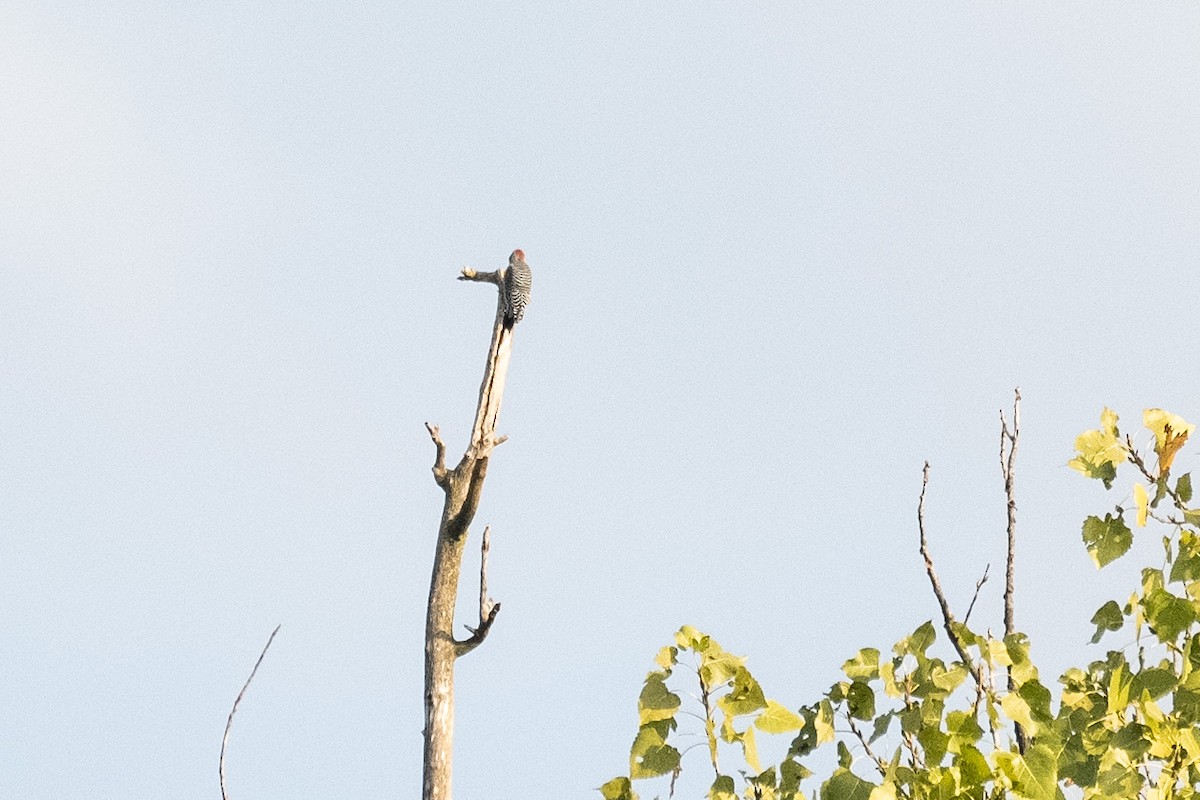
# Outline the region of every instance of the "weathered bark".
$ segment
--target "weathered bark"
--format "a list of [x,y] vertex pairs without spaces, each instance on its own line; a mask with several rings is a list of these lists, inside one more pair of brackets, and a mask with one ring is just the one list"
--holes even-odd
[[[500,297],[470,444],[458,465],[450,471],[445,467],[445,448],[437,427],[426,424],[437,450],[433,476],[446,495],[438,535],[428,603],[425,643],[425,707],[423,800],[451,800],[454,699],[453,686],[455,660],[478,646],[486,636],[501,606],[486,597],[486,535],[484,540],[479,625],[468,639],[456,640],[453,635],[454,613],[465,545],[469,528],[478,507],[492,449],[503,440],[495,432],[512,346],[512,328],[504,328]],[[501,284],[502,272],[480,273],[465,267],[459,279]]]

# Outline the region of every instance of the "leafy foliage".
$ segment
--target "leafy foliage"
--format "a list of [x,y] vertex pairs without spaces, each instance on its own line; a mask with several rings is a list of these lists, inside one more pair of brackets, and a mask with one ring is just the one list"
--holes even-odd
[[[949,662],[937,654],[937,628],[926,621],[886,652],[864,647],[842,664],[842,678],[813,703],[794,710],[767,696],[744,663],[700,631],[685,625],[658,655],[638,700],[639,726],[630,755],[630,772],[600,787],[605,800],[638,800],[631,781],[671,774],[670,795],[682,768],[680,720],[696,704],[713,777],[709,800],[807,800],[805,783],[814,775],[804,762],[820,747],[835,745],[838,766],[812,793],[823,800],[999,800],[1062,800],[1065,788],[1087,800],[1197,798],[1200,790],[1200,511],[1190,508],[1192,489],[1190,474],[1170,483],[1170,467],[1196,427],[1162,409],[1147,409],[1142,421],[1154,436],[1155,469],[1119,430],[1117,413],[1105,408],[1099,429],[1080,434],[1070,466],[1112,489],[1121,466],[1132,465],[1140,479],[1131,486],[1133,505],[1084,520],[1082,541],[1099,569],[1128,554],[1136,531],[1153,523],[1163,530],[1164,565],[1143,569],[1141,583],[1125,601],[1108,600],[1092,617],[1094,645],[1110,632],[1131,630],[1137,644],[1063,673],[1054,692],[1042,680],[1023,633],[998,639],[950,621],[956,642]],[[792,737],[783,760],[763,768],[757,748],[757,735]],[[700,695],[686,704],[677,684],[685,678],[698,681]],[[727,766],[730,747],[739,766],[740,786]]]

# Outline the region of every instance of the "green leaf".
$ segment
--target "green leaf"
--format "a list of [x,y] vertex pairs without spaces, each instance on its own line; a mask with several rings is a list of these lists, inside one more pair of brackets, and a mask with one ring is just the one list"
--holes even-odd
[[1096,785],[1101,797],[1110,798],[1138,798],[1145,781],[1140,772],[1134,767],[1126,766],[1118,763],[1101,771],[1097,779]]
[[805,766],[789,758],[783,761],[779,766],[780,778],[779,788],[781,794],[784,798],[799,792],[800,783],[811,776],[812,772]]
[[1125,461],[1128,455],[1119,438],[1119,432],[1116,427],[1116,414],[1106,407],[1101,416],[1101,429],[1087,431],[1077,437],[1074,445],[1078,455],[1067,464],[1088,477],[1102,480],[1106,488],[1110,488],[1115,475],[1115,467]]
[[671,772],[679,765],[680,757],[679,751],[671,745],[666,744],[666,737],[673,728],[673,720],[648,723],[641,727],[631,749],[630,758],[630,778],[637,779],[653,777]]
[[1033,782],[1036,788],[1026,783],[1025,790],[1033,800],[1055,800],[1059,796],[1057,766],[1057,754],[1048,745],[1037,743],[1026,752],[1025,761],[1033,777]]
[[1121,750],[1128,754],[1130,758],[1136,761],[1149,750],[1150,746],[1148,739],[1148,727],[1135,722],[1131,722],[1115,733],[1110,742],[1110,746]]
[[977,748],[968,744],[962,746],[953,763],[959,770],[962,782],[969,787],[981,786],[986,782],[992,779],[993,775],[987,760]]
[[754,720],[754,725],[765,733],[778,734],[801,729],[804,725],[804,719],[774,700],[768,700],[766,709]]
[[815,705],[802,707],[801,712],[804,719],[804,725],[789,746],[788,757],[808,755],[820,745],[834,740],[835,735],[833,727],[833,711],[831,703],[826,699]]
[[703,683],[710,688],[724,684],[734,679],[740,669],[744,669],[743,664],[744,659],[722,650],[715,642],[709,639],[709,646],[701,653],[700,676]]
[[875,694],[868,684],[859,680],[855,680],[850,684],[847,695],[847,704],[849,712],[855,719],[870,721],[875,717]]
[[730,716],[739,716],[752,713],[766,707],[766,700],[760,685],[745,667],[738,665],[732,679],[731,690],[718,701],[720,707]]
[[951,693],[961,685],[969,673],[968,669],[964,664],[956,663],[953,667],[946,669],[941,667],[931,670],[932,680],[935,686],[948,694]]
[[704,651],[709,645],[710,638],[693,627],[689,625],[685,625],[676,633],[675,637],[676,643],[680,649],[689,649],[698,652]]
[[897,788],[894,782],[886,781],[884,783],[873,788],[868,800],[897,800]]
[[924,659],[926,650],[936,641],[936,632],[931,621],[926,621],[911,634],[903,639],[894,646],[893,651],[899,656],[912,655],[920,660]]
[[930,766],[936,766],[940,764],[946,754],[950,738],[935,725],[928,725],[920,730],[917,735],[917,739],[925,751],[925,761]]
[[1150,504],[1151,508],[1157,508],[1160,503],[1167,493],[1168,487],[1167,475],[1163,473],[1156,482],[1156,492],[1154,497]]
[[1183,509],[1182,512],[1186,522],[1196,527],[1200,528],[1200,510]]
[[938,697],[930,697],[922,702],[921,707],[921,721],[923,725],[936,727],[940,725],[943,717],[945,703],[943,698]]
[[746,762],[755,772],[761,771],[762,768],[758,757],[756,741],[753,727],[749,727],[744,731],[738,737],[743,749],[743,755]]
[[765,789],[775,789],[778,785],[778,781],[775,768],[771,767],[755,776],[751,776],[746,779],[752,786]]
[[678,648],[671,646],[663,646],[655,657],[655,663],[659,665],[663,670],[669,673],[672,667],[676,666],[678,653]]
[[1011,664],[1011,674],[1014,681],[1019,685],[1031,680],[1037,680],[1038,676],[1037,670],[1029,657],[1030,644],[1025,634],[1016,632],[1004,638],[1005,645]]
[[1084,521],[1082,533],[1084,543],[1098,568],[1102,568],[1123,555],[1130,549],[1133,537],[1132,532],[1121,517],[1107,514],[1103,520],[1095,516],[1090,516]]
[[1122,660],[1112,671],[1109,677],[1107,700],[1107,709],[1109,714],[1115,714],[1124,710],[1129,704],[1132,681],[1132,677],[1126,665]]
[[821,786],[820,797],[824,800],[868,800],[875,785],[864,780],[843,767],[836,770],[830,778]]
[[656,672],[648,674],[638,700],[639,720],[640,725],[661,720],[672,719],[680,706],[680,697],[668,689],[665,683],[665,676],[661,673]]
[[849,769],[853,762],[853,758],[845,742],[839,740],[836,745],[838,762],[840,766],[845,769]]
[[1174,642],[1180,634],[1189,628],[1196,618],[1195,609],[1190,601],[1176,596],[1163,589],[1157,589],[1143,598],[1142,605],[1151,628],[1162,642]]
[[846,661],[842,668],[847,677],[853,680],[871,680],[879,678],[880,650],[873,648],[864,648],[859,651],[854,658]]
[[1024,800],[1057,800],[1059,791],[1057,784],[1057,759],[1054,752],[1044,744],[1036,744],[1029,749],[1024,757],[1016,753],[1004,751],[996,751],[993,755],[998,771],[1003,773],[1011,782],[1015,796]]
[[1136,697],[1141,696],[1143,692],[1147,692],[1151,698],[1157,700],[1173,690],[1178,682],[1178,677],[1173,668],[1157,667],[1150,667],[1142,670],[1134,676],[1132,686],[1132,695]]
[[1115,601],[1109,600],[1091,617],[1091,623],[1097,626],[1096,631],[1090,640],[1092,644],[1098,643],[1106,631],[1119,631],[1124,625],[1124,616],[1119,605]]
[[1028,704],[1035,719],[1047,724],[1052,718],[1051,705],[1051,692],[1036,679],[1030,679],[1019,686],[1018,693]]
[[875,718],[873,732],[868,742],[874,742],[886,734],[890,726],[891,721],[898,714],[895,712],[888,712]]
[[1179,538],[1179,552],[1171,568],[1169,579],[1172,583],[1178,581],[1189,584],[1200,578],[1200,548],[1198,544],[1196,533],[1187,529],[1182,529]]
[[638,795],[632,791],[631,783],[629,778],[622,776],[613,779],[602,785],[599,789],[604,800],[638,800]]
[[721,775],[716,778],[707,796],[709,800],[738,800],[736,793],[736,788],[732,777]]
[[907,734],[914,735],[921,729],[923,723],[922,718],[922,711],[920,705],[913,704],[898,712],[897,715],[901,722],[901,731]]
[[946,724],[947,732],[950,738],[949,749],[953,752],[960,752],[965,747],[971,746],[983,736],[983,729],[978,723],[974,713],[967,711],[951,711],[946,716]]
[[1176,690],[1173,695],[1172,707],[1174,712],[1179,718],[1182,724],[1193,725],[1200,721],[1200,691],[1190,688],[1181,687]]
[[817,713],[814,720],[814,725],[817,735],[817,741],[819,745],[833,741],[835,737],[835,733],[833,725],[834,719],[833,708],[828,700],[821,700],[817,706]]
[[1000,704],[1006,716],[1011,720],[1019,724],[1031,735],[1036,735],[1039,726],[1034,720],[1028,702],[1018,694],[1010,692],[1003,697]]
[[1192,498],[1192,485],[1190,473],[1186,473],[1179,477],[1175,490],[1181,502],[1186,503],[1190,502]]

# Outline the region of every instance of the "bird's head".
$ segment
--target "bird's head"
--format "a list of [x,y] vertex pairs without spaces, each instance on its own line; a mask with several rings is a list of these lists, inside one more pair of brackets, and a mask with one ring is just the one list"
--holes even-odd
[[517,248],[511,255],[509,261],[510,265],[518,263],[524,263],[525,257],[523,250]]

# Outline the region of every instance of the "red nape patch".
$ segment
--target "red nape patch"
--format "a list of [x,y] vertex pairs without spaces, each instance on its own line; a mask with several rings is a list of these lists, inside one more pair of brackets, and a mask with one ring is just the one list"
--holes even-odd
[[524,261],[525,256],[523,250],[518,249],[513,251],[511,258],[518,259]]

